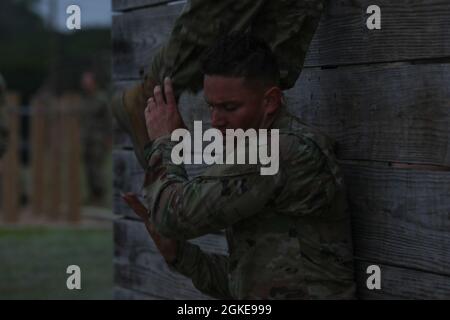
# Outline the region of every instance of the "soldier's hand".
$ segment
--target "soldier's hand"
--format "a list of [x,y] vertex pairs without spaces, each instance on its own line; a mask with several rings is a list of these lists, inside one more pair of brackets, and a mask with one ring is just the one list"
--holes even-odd
[[147,208],[145,207],[134,193],[125,193],[127,194],[122,194],[122,198],[135,213],[145,222],[149,219],[149,214]]
[[147,208],[140,201],[135,194],[131,193],[127,193],[121,196],[124,200],[137,215],[143,220],[148,231],[158,249],[164,258],[166,262],[170,264],[174,262],[176,258],[177,245],[177,241],[172,239],[166,238],[160,235],[156,230],[153,224],[149,220],[148,216],[149,216]]
[[145,111],[145,116],[148,135],[150,140],[152,141],[162,136],[171,134],[175,129],[182,128],[186,128],[178,109],[171,81],[168,77],[164,81],[164,92],[166,99],[164,99],[161,86],[155,86],[154,91],[154,96],[148,99]]

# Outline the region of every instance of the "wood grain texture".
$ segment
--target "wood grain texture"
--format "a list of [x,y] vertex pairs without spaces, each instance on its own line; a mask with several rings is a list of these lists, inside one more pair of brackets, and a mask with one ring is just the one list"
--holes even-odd
[[[193,287],[191,280],[170,270],[167,266],[141,222],[129,220],[121,219],[115,221],[114,226],[115,256],[114,260],[115,270],[115,284],[124,288],[155,297],[159,297],[167,299],[209,299],[209,297],[200,293],[198,290]],[[210,252],[227,254],[227,248],[224,236],[211,234],[191,241],[198,245],[204,250]]]
[[450,172],[433,172],[403,169],[395,169],[379,165],[352,165],[343,165],[348,190],[347,194],[352,221],[355,254],[360,258],[385,264],[389,264],[407,268],[427,271],[450,276],[450,253]]
[[450,165],[450,85],[450,64],[435,64],[413,65],[406,63],[360,66],[323,70],[314,68],[304,70],[295,88],[287,92],[289,108],[309,125],[318,127],[337,141],[337,156],[341,159],[353,159],[423,163],[442,165]]
[[[422,300],[443,299],[450,299],[450,277],[441,275],[402,268],[372,262],[362,261],[357,261],[355,265],[355,270],[357,282],[357,298],[365,300],[383,300],[398,299],[405,300],[418,299]],[[366,282],[369,276],[366,272],[368,266],[373,264],[378,265],[381,271],[381,290],[371,290],[367,289]]]
[[[192,287],[190,280],[169,270],[146,232],[142,223],[129,220],[116,220],[115,225],[115,284],[127,290],[128,294],[121,297],[125,299],[210,299]],[[450,295],[450,277],[386,264],[375,261],[356,259],[355,264],[355,269],[358,291],[358,298],[363,299],[448,299]],[[214,252],[220,251],[226,255],[225,244],[222,236],[210,235],[197,242],[206,250]],[[381,272],[381,290],[367,290],[366,283],[368,276],[366,267],[373,264],[380,266]]]
[[[330,2],[328,9],[322,18],[321,23],[313,39],[304,66],[321,66],[399,61],[450,57],[450,2],[443,0],[401,0],[397,1],[381,0],[375,2],[370,0],[339,0]],[[370,15],[366,13],[367,8],[375,3],[381,10],[381,30],[369,30],[366,26],[366,21]]]
[[[343,163],[353,227],[358,295],[362,299],[450,299],[450,274],[448,267],[450,260],[450,173],[394,168],[388,166],[390,161],[450,166],[450,63],[450,2],[442,0],[401,0],[396,2],[381,0],[376,3],[382,9],[382,30],[367,30],[366,25],[368,0],[340,0],[332,2],[323,17],[306,58],[305,68],[294,89],[287,93],[290,108],[306,122],[321,129],[337,140],[338,159],[351,160]],[[115,220],[115,297],[125,299],[208,299],[193,288],[190,280],[172,273],[167,267],[148,236],[142,223],[128,219]],[[113,77],[118,85],[127,86],[145,73],[152,56],[168,36],[174,21],[184,5],[154,5],[160,0],[113,0],[113,9],[127,12],[113,17]],[[138,190],[142,181],[142,172],[131,150],[122,150],[131,146],[128,138],[117,128],[115,133],[115,212],[131,217],[136,217],[127,207],[117,203],[117,191]],[[179,107],[187,123],[197,119],[208,123],[209,116],[199,97],[183,97]],[[365,271],[369,264],[378,264],[382,271],[382,291],[369,291],[365,286],[367,275]],[[212,235],[200,241],[209,251],[226,252],[223,236]],[[383,161],[360,164],[360,160]],[[419,64],[406,63],[412,59]]]
[[113,290],[113,296],[114,300],[162,300],[162,298],[160,297],[152,296],[141,293],[137,291],[124,288],[123,287],[115,286]]
[[112,10],[115,11],[120,11],[135,10],[140,9],[146,7],[158,5],[163,5],[167,3],[174,2],[173,0],[112,0]]
[[138,219],[137,216],[122,199],[121,194],[130,192],[136,194],[142,202],[143,198],[141,190],[144,180],[144,171],[140,165],[133,151],[116,149],[113,152],[113,212],[116,214],[124,215],[134,219]]
[[[112,128],[113,136],[113,145],[114,149],[132,148],[132,143],[130,138],[128,135],[119,124],[116,118],[113,116]],[[121,97],[124,91],[139,83],[139,81],[118,81],[113,83],[113,89],[115,94]]]
[[160,6],[129,12],[119,15],[113,16],[112,26],[112,37],[113,57],[112,61],[113,69],[113,78],[117,80],[122,79],[132,79],[141,77],[148,72],[148,66],[151,61],[151,58],[169,35],[174,21],[181,11],[183,4],[178,4],[169,6]]
[[[394,2],[387,0],[381,0],[377,2],[382,11],[382,30],[369,30],[366,26],[366,21],[369,16],[365,9],[374,2],[367,0],[355,1],[347,0],[333,1],[323,16],[317,31],[311,43],[305,62],[305,67],[346,65],[440,58],[450,57],[450,2],[441,0],[402,0]],[[139,76],[142,72],[146,72],[151,58],[170,33],[173,23],[185,4],[157,6],[125,13],[113,17],[112,41],[113,45],[113,79],[131,79]]]
[[[450,64],[430,64],[412,65],[408,63],[399,63],[329,69],[309,68],[304,70],[295,88],[286,92],[289,109],[309,125],[319,128],[337,141],[336,156],[340,159],[390,161],[444,165],[450,166],[450,85]],[[180,104],[180,111],[187,125],[192,126],[193,120],[202,120],[207,126],[209,122],[209,113],[199,92],[198,96],[183,95]],[[118,137],[122,146],[131,145],[128,139]],[[130,82],[119,82],[118,86],[125,87],[134,83]]]

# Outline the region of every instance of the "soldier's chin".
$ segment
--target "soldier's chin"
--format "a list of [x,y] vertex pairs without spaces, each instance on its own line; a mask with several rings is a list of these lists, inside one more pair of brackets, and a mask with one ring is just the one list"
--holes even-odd
[[215,129],[219,131],[222,135],[224,137],[226,136],[226,132],[227,128],[222,128],[212,127]]
[[239,130],[240,129],[244,131],[248,130],[249,129],[239,128],[213,128],[219,131],[222,135],[224,137],[228,136],[227,135],[227,131],[226,133],[227,130],[232,130],[231,133],[233,136],[233,132],[236,130]]

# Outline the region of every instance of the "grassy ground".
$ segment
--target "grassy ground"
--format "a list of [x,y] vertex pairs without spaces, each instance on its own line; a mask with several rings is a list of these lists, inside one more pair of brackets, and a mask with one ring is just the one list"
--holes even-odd
[[[113,280],[112,263],[113,252],[112,229],[109,227],[105,228],[45,227],[24,227],[10,228],[2,227],[0,231],[0,299],[112,299]],[[66,286],[67,277],[66,270],[68,266],[74,264],[81,268],[81,290],[68,290]]]
[[[105,187],[107,195],[99,207],[83,207],[82,212],[83,224],[90,227],[63,227],[64,223],[63,217],[58,221],[47,221],[42,218],[37,218],[30,214],[29,204],[21,210],[20,223],[15,227],[2,225],[2,212],[0,212],[0,300],[5,299],[112,299],[113,277],[113,242],[111,217],[112,213],[112,156],[110,152],[101,170],[105,170]],[[66,272],[68,265],[78,265],[81,269],[81,290],[67,290],[66,281],[69,276]],[[21,168],[21,191],[29,200],[31,195],[31,168]],[[93,205],[86,202],[89,197],[85,173],[85,165],[81,161],[81,193],[83,205]],[[101,218],[101,222],[90,223],[94,217]],[[62,188],[64,189],[67,184],[65,173]]]

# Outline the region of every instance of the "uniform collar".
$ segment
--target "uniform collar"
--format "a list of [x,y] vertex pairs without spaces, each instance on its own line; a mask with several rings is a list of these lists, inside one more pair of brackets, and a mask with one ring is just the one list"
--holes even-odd
[[292,117],[288,111],[286,105],[283,104],[277,112],[277,114],[275,118],[270,127],[272,129],[276,129],[287,128],[291,125]]

